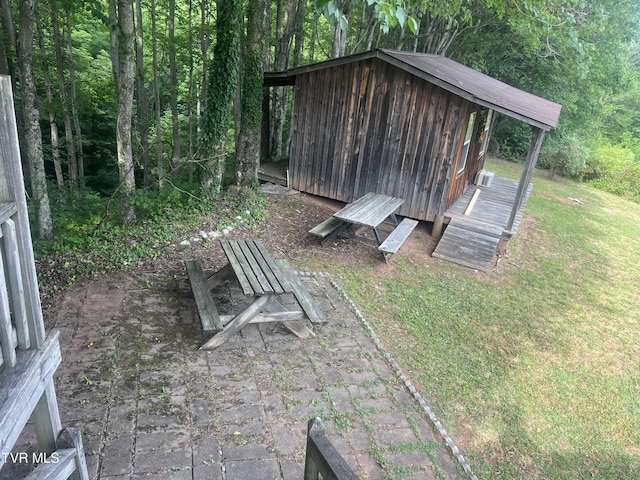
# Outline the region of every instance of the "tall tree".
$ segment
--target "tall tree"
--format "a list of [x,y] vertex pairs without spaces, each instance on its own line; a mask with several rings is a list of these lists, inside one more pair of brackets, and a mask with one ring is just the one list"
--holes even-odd
[[241,124],[236,146],[236,157],[235,180],[237,185],[244,186],[254,186],[258,180],[257,173],[260,154],[260,137],[262,116],[263,64],[264,42],[264,24],[266,16],[266,0],[255,0],[247,3],[247,24],[245,40],[243,50],[241,97]]
[[176,8],[176,4],[175,0],[169,0],[169,9],[167,21],[168,41],[169,64],[170,74],[170,98],[172,125],[172,140],[173,146],[171,163],[173,171],[177,172],[180,162],[180,130],[178,106],[178,83],[177,76],[176,53],[175,24]]
[[202,178],[202,187],[204,192],[216,196],[221,192],[225,163],[225,148],[237,82],[237,69],[240,53],[239,31],[242,0],[219,0],[217,14],[216,44],[214,48],[214,57],[210,67],[207,108],[205,112],[203,137],[207,158],[207,166]]
[[42,135],[40,127],[40,115],[37,102],[37,95],[35,82],[33,74],[33,42],[36,4],[35,0],[23,0],[20,4],[20,21],[17,40],[17,49],[18,65],[20,73],[20,86],[26,127],[27,147],[32,193],[33,198],[36,204],[38,234],[41,239],[51,239],[53,235],[53,227],[46,181],[42,145]]
[[148,187],[152,185],[152,180],[149,150],[149,114],[147,92],[145,85],[144,54],[143,20],[141,0],[135,0],[136,16],[136,64],[137,100],[136,104],[137,108],[137,116],[136,114],[137,127],[140,139],[140,149],[139,156],[143,169],[143,184]]
[[[113,69],[116,73],[117,109],[117,131],[116,135],[117,151],[117,160],[121,184],[124,190],[125,202],[125,221],[130,224],[135,218],[135,211],[130,200],[135,190],[134,163],[132,144],[132,121],[134,86],[134,67],[135,63],[134,40],[134,11],[132,2],[128,0],[117,0],[117,4],[112,8],[117,14],[117,49],[116,58],[112,58]],[[110,0],[113,4],[116,0]]]
[[[194,55],[189,55],[188,84],[187,113],[188,129],[187,127],[188,139],[188,149],[187,158],[189,183],[193,183],[194,151],[194,122],[193,107],[195,98],[194,77]],[[188,0],[188,51],[194,51],[193,18],[193,0]]]
[[[274,69],[276,71],[283,71],[289,68],[293,36],[296,32],[296,26],[297,10],[304,9],[304,0],[278,0],[276,15]],[[274,87],[272,99],[271,138],[271,150],[270,157],[274,160],[279,160],[283,155],[283,139],[284,125],[286,121],[286,110],[288,102],[288,95],[289,89],[285,87]]]
[[154,69],[154,94],[155,116],[156,138],[156,160],[158,185],[161,190],[164,185],[164,168],[163,155],[162,132],[162,126],[161,122],[162,114],[159,69],[157,68],[158,62],[158,51],[156,13],[156,7],[155,0],[151,0],[151,6],[152,42],[152,53]]
[[68,177],[71,188],[74,189],[77,187],[78,173],[77,159],[74,146],[73,133],[70,113],[69,115],[68,97],[64,72],[64,61],[62,53],[62,41],[60,35],[60,30],[56,0],[51,0],[50,5],[55,54],[58,77],[58,90],[65,131],[65,143],[67,155],[67,159]]
[[42,66],[43,78],[47,102],[51,141],[52,156],[57,185],[61,188],[64,184],[64,179],[60,159],[58,136],[58,128],[54,106],[53,93],[50,75],[48,58],[45,47],[44,35],[40,19],[36,15],[36,24],[38,35],[38,41]]
[[[0,73],[11,75],[14,69],[13,64],[14,59],[12,53],[15,54],[16,38],[15,25],[14,27],[10,0],[0,0],[0,19],[2,20],[0,23],[0,45],[2,51],[0,53]],[[15,92],[15,83],[12,76],[12,86]]]
[[85,185],[84,164],[84,156],[82,136],[82,130],[79,118],[76,83],[76,70],[73,55],[72,30],[72,16],[71,7],[68,7],[66,14],[67,44],[67,57],[69,68],[69,80],[71,99],[70,103],[75,133],[75,149],[77,161],[78,177],[81,189],[82,191]]

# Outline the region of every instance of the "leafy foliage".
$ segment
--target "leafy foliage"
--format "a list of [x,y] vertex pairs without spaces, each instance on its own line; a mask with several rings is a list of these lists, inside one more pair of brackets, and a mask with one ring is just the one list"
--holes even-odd
[[599,189],[618,195],[626,197],[640,204],[640,158],[638,154],[639,149],[635,151],[630,146],[606,144],[602,144],[593,149],[588,159],[586,168],[583,174],[586,181]]
[[244,190],[242,196],[234,197],[223,195],[214,203],[204,201],[191,192],[174,188],[166,188],[161,191],[137,192],[134,201],[138,220],[133,225],[123,226],[119,218],[123,213],[116,210],[105,217],[108,201],[100,195],[88,194],[81,199],[52,187],[52,200],[56,206],[53,210],[55,240],[49,242],[35,241],[34,246],[43,297],[55,294],[61,286],[61,275],[70,286],[76,279],[117,269],[124,270],[172,252],[180,241],[203,229],[218,231],[228,226],[247,225],[265,218],[266,200],[262,195],[252,190]]
[[558,175],[569,178],[578,178],[584,170],[589,153],[588,149],[582,141],[574,136],[567,137],[557,137],[549,139],[545,144],[540,155],[539,162],[540,166],[549,170],[551,175]]

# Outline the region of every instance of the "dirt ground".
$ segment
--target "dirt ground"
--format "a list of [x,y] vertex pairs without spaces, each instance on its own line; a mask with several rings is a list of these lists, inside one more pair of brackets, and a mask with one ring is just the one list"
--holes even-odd
[[[295,193],[290,195],[268,195],[267,219],[260,221],[249,229],[236,229],[229,234],[233,237],[248,237],[259,238],[275,258],[285,258],[294,264],[311,260],[316,264],[324,265],[349,264],[372,266],[382,271],[392,268],[392,262],[386,265],[381,254],[375,247],[351,239],[339,237],[330,242],[324,242],[307,232],[343,206],[344,203],[302,193]],[[432,261],[431,254],[437,243],[430,236],[431,225],[422,221],[414,233],[405,243],[397,256],[410,255],[413,261],[422,262]],[[222,253],[216,241],[202,242],[202,248],[195,248],[191,245],[189,254],[202,261],[205,267],[222,262]],[[176,268],[175,259],[171,256],[155,263],[155,268]],[[380,229],[383,235],[392,229],[391,225],[382,225]],[[184,251],[176,251],[178,259],[184,257]],[[371,232],[361,232],[365,236],[371,236]]]

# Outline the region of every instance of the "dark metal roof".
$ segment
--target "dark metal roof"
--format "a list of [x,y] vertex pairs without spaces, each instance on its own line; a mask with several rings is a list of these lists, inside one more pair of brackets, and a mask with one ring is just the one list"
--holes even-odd
[[562,106],[509,85],[445,57],[431,54],[385,50],[375,50],[301,67],[284,72],[265,72],[265,86],[293,84],[296,76],[308,72],[328,68],[369,58],[378,58],[439,86],[444,89],[475,103],[548,131],[557,125]]

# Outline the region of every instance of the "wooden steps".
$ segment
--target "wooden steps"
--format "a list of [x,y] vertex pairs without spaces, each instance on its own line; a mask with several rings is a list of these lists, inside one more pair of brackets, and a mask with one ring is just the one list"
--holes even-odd
[[447,227],[432,256],[443,259],[481,271],[488,271],[493,265],[493,259],[502,235],[502,229],[454,218]]

